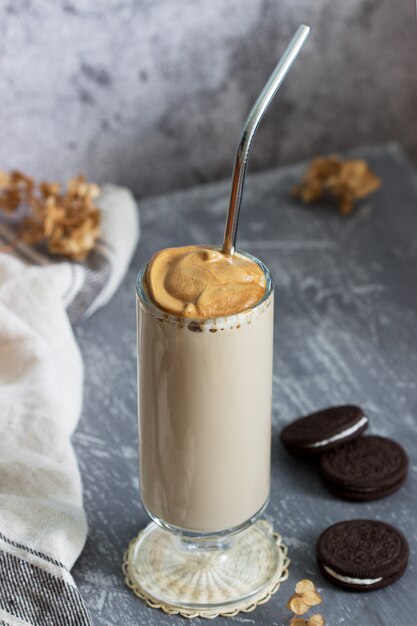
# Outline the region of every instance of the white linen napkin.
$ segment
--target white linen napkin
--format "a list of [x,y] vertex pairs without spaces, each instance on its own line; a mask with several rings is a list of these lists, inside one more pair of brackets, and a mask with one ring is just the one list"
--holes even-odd
[[[64,626],[83,626],[92,623],[69,571],[83,548],[87,533],[87,525],[82,503],[82,488],[78,467],[70,439],[79,419],[82,403],[83,371],[82,359],[69,322],[92,313],[109,300],[119,285],[131,258],[139,235],[137,207],[129,190],[106,185],[97,203],[102,212],[102,238],[84,263],[57,262],[38,251],[20,243],[11,253],[0,253],[0,625]],[[0,248],[14,239],[13,227],[0,222]]]

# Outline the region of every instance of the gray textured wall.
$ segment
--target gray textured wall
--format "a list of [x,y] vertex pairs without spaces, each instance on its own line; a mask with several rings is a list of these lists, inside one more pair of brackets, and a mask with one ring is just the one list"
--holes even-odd
[[417,158],[417,32],[414,0],[180,0],[0,0],[0,109],[2,136],[0,147],[0,167],[17,167],[42,177],[65,178],[80,170],[99,181],[108,180],[128,184],[140,195],[165,191],[229,175],[241,124],[251,104],[297,24],[304,21],[314,27],[311,38],[259,131],[251,161],[252,170],[357,145],[393,139],[400,141],[411,155]]

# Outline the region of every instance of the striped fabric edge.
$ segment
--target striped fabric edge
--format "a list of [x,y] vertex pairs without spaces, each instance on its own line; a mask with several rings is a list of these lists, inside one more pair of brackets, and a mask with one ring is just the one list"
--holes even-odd
[[12,227],[8,226],[2,221],[0,219],[0,251],[2,246],[8,252],[12,253],[26,263],[30,263],[42,266],[50,264],[51,262],[48,257],[37,250],[33,247],[26,244],[17,237],[17,232]]
[[71,267],[71,282],[64,295],[64,303],[71,322],[76,322],[88,311],[107,283],[112,272],[115,254],[111,244],[101,239],[96,242],[96,246],[89,254],[87,260],[83,263],[72,262],[62,257],[50,257],[46,250],[44,245],[40,244],[36,247],[30,246],[18,239],[17,233],[12,224],[6,225],[4,221],[0,220],[0,250],[7,251],[26,263],[42,266],[65,262]]
[[0,533],[0,626],[3,622],[8,626],[75,626],[92,626],[92,621],[71,575],[67,568],[58,561],[40,552],[13,541]]
[[48,555],[28,547],[23,544],[8,538],[0,531],[0,550],[4,550],[8,551],[6,547],[10,546],[15,549],[16,553],[18,551],[28,552],[27,553],[42,560],[57,566],[63,569],[67,569],[64,564]]
[[[82,268],[84,275],[83,283],[77,291],[67,309],[70,320],[74,322],[82,317],[99,295],[108,282],[112,271],[113,265],[111,261],[112,254],[101,245],[99,243],[90,253],[87,260],[82,266],[78,264],[78,268]],[[75,269],[77,264],[74,264]]]
[[1,610],[0,608],[0,626],[32,626],[31,624],[12,615],[6,611]]

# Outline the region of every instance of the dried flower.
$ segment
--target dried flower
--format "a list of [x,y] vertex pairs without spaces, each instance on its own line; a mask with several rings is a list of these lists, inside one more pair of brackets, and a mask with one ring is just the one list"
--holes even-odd
[[33,179],[16,170],[14,170],[9,173],[0,170],[0,208],[7,212],[12,212],[18,208],[21,203],[27,203],[33,191],[34,182]]
[[95,244],[100,232],[100,213],[93,201],[98,195],[100,191],[99,186],[87,182],[84,176],[80,175],[68,181],[66,191],[62,191],[61,186],[58,182],[42,182],[36,186],[33,180],[20,172],[7,173],[0,171],[0,208],[11,213],[24,204],[31,213],[20,224],[20,237],[27,243],[32,245],[44,240],[50,253],[65,256],[75,260],[83,260]]
[[325,620],[321,614],[313,614],[310,618],[306,619],[298,617],[293,617],[290,621],[290,626],[325,626]]
[[296,593],[301,595],[309,591],[315,591],[316,589],[315,585],[314,584],[311,580],[307,579],[302,579],[297,583],[295,587],[295,591]]
[[352,212],[356,200],[364,198],[376,190],[382,185],[381,181],[372,171],[364,160],[343,160],[333,155],[328,157],[319,157],[313,160],[303,176],[301,184],[292,188],[291,194],[299,198],[305,203],[311,203],[320,199],[325,195],[329,195],[337,199],[340,213],[346,215]]
[[287,601],[287,608],[295,614],[298,615],[302,615],[309,610],[310,606],[304,602],[302,596],[295,594]]
[[290,598],[287,604],[287,608],[297,615],[301,615],[307,612],[311,606],[314,606],[321,603],[322,599],[320,595],[316,590],[314,583],[310,580],[304,579],[297,583],[295,589],[296,593]]
[[288,601],[287,608],[292,611],[296,615],[303,615],[313,606],[320,604],[323,601],[319,593],[318,593],[314,584],[311,580],[303,579],[296,584],[295,590],[295,594],[292,595]]

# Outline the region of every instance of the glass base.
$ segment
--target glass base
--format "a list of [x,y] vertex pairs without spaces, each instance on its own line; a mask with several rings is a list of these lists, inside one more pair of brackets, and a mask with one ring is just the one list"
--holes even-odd
[[150,518],[154,522],[163,529],[172,533],[178,534],[189,539],[201,540],[203,541],[208,538],[208,540],[213,542],[214,539],[238,533],[253,525],[261,516],[269,504],[269,495],[268,497],[260,509],[250,518],[238,525],[227,529],[217,530],[207,532],[193,531],[169,524],[155,515],[142,503],[143,507]]
[[236,612],[266,601],[278,588],[280,582],[286,579],[289,561],[286,557],[286,550],[281,544],[279,537],[266,522],[258,521],[253,526],[233,536],[195,541],[171,534],[152,523],[133,540],[125,557],[126,583],[151,605],[170,612],[175,612],[188,616],[194,611],[196,615],[209,617],[232,610]]

